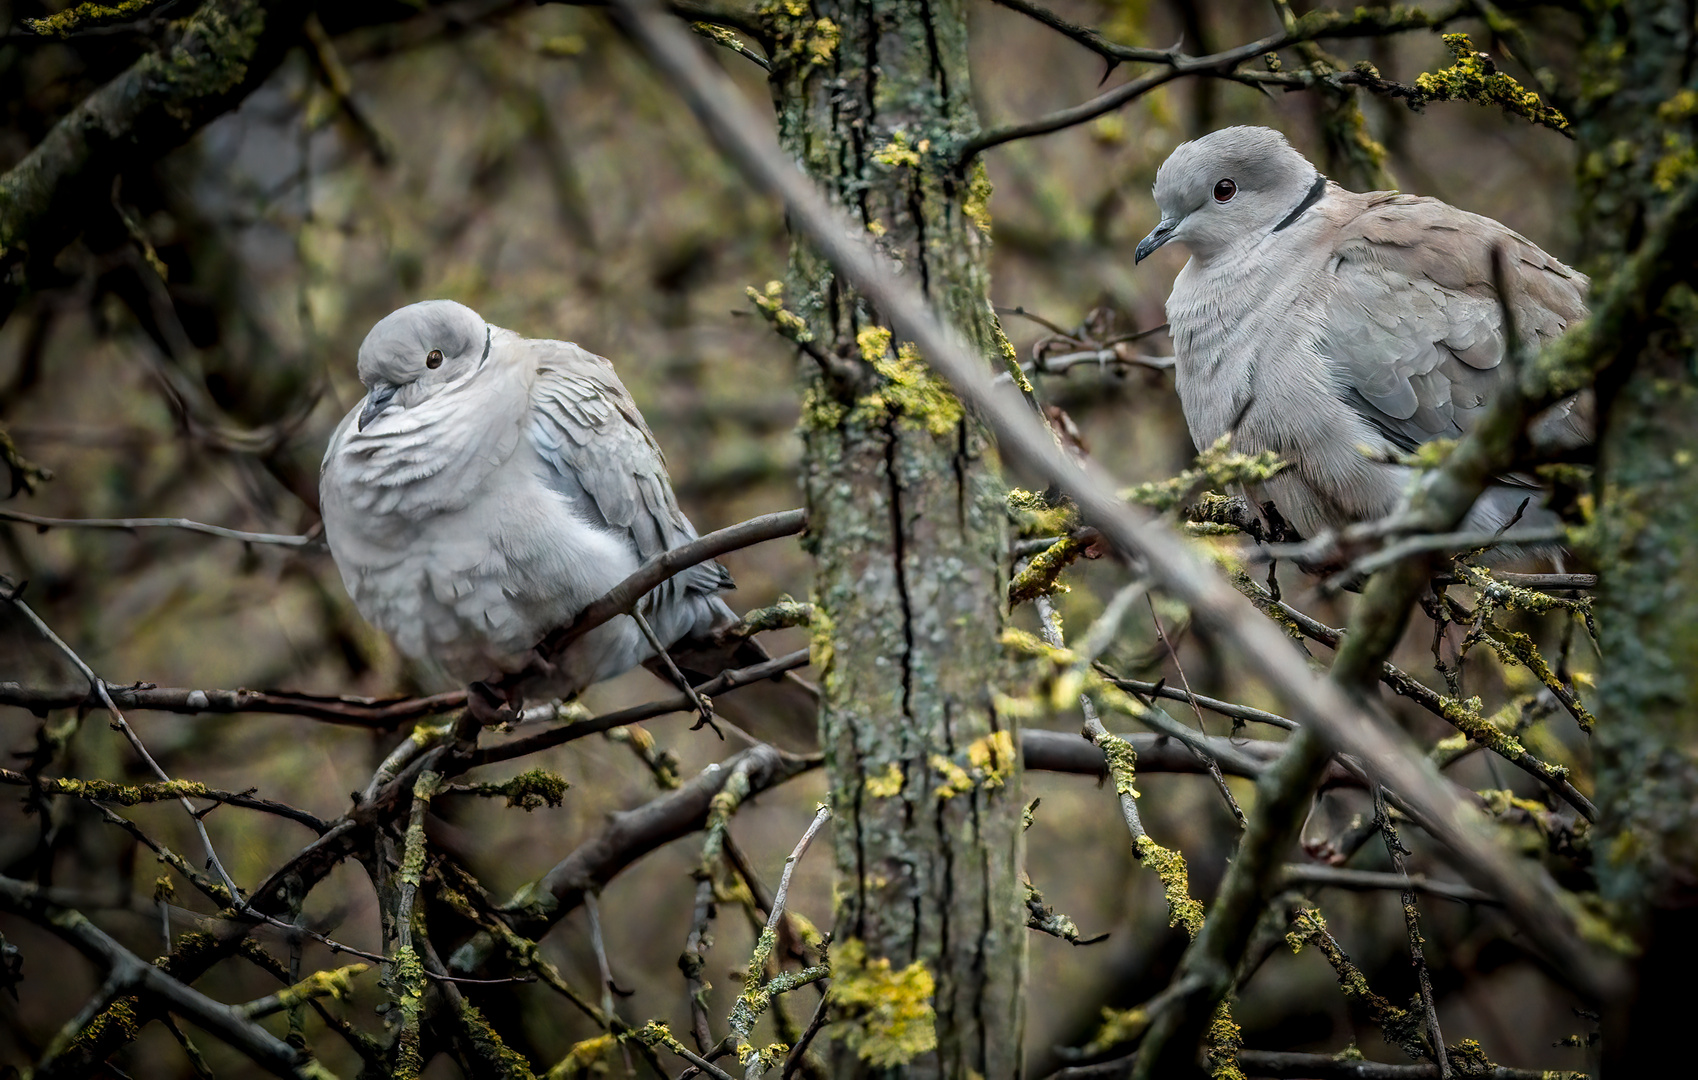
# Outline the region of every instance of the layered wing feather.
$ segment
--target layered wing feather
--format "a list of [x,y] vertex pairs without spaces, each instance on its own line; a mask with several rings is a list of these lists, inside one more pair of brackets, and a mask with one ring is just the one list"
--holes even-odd
[[[697,534],[677,504],[660,448],[609,361],[564,341],[526,341],[535,369],[528,434],[547,471],[543,479],[589,523],[624,533],[640,559],[646,560],[695,539]],[[708,594],[735,587],[729,573],[716,562],[705,562],[673,579],[690,592]]]
[[[1460,436],[1472,427],[1493,391],[1508,376],[1503,308],[1493,283],[1492,249],[1503,250],[1509,307],[1519,333],[1530,346],[1549,341],[1585,314],[1586,279],[1504,225],[1428,198],[1379,193],[1365,196],[1361,212],[1341,225],[1327,272],[1332,281],[1318,344],[1340,397],[1397,446],[1408,449],[1435,438]],[[1557,436],[1576,445],[1587,437],[1569,406],[1550,421],[1573,429]]]

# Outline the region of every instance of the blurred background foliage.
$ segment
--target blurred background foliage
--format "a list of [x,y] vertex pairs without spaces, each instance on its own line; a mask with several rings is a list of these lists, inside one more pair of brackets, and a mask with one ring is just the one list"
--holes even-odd
[[[448,296],[527,336],[566,338],[612,358],[664,447],[681,501],[701,531],[798,504],[794,351],[754,315],[743,289],[782,276],[789,244],[780,212],[723,164],[689,115],[595,9],[476,0],[425,7],[360,1],[331,11],[252,98],[156,164],[138,160],[86,214],[83,236],[0,328],[0,422],[23,454],[55,476],[3,506],[58,517],[181,516],[247,530],[299,532],[315,528],[317,464],[330,429],[361,396],[353,365],[363,333],[392,308]],[[359,619],[326,553],[250,546],[173,531],[100,532],[0,524],[0,570],[28,584],[32,605],[109,682],[382,695],[441,689]],[[1180,141],[1233,122],[1273,125],[1340,180],[1353,166],[1326,155],[1316,94],[1271,94],[1216,80],[1182,80],[1094,123],[991,150],[994,299],[1071,328],[1098,310],[1120,330],[1154,328],[1183,253],[1165,249],[1135,270],[1130,251],[1156,218],[1149,191],[1157,166]],[[1029,794],[1043,798],[1028,844],[1028,873],[1050,903],[1108,941],[1082,949],[1034,934],[1028,1042],[1034,1075],[1060,1064],[1053,1048],[1087,1043],[1105,1006],[1131,1006],[1165,985],[1185,940],[1168,927],[1158,879],[1136,868],[1111,799],[1086,778],[1029,773]],[[1367,123],[1400,187],[1500,219],[1567,261],[1583,263],[1573,218],[1573,145],[1560,135],[1463,103],[1412,114],[1399,103],[1363,98]],[[138,712],[131,720],[170,773],[336,815],[400,735],[255,714],[198,718]],[[1589,1028],[1490,909],[1433,901],[1423,922],[1445,1031],[1479,1038],[1492,1059],[1529,1067],[1583,1068],[1583,1053],[1554,1043]],[[438,799],[432,836],[499,894],[535,877],[619,810],[655,796],[655,774],[622,743],[588,738],[535,761],[573,781],[564,806],[527,813],[464,797]],[[163,868],[74,799],[35,815],[12,793],[0,800],[2,872],[79,891],[105,926],[145,957],[163,952],[153,883]],[[0,0],[0,167],[10,169],[68,108],[135,58],[187,4],[166,4],[141,22],[54,43],[16,28],[60,4]],[[689,925],[699,840],[682,840],[623,873],[600,901],[623,1016],[688,1026],[684,983],[675,965]],[[1071,413],[1092,452],[1127,483],[1169,477],[1193,454],[1167,373],[1081,368],[1039,380],[1041,396]],[[1092,97],[1105,74],[1101,59],[1017,13],[977,0],[970,6],[977,96],[986,125],[1035,116]],[[1334,1051],[1354,1040],[1371,1058],[1400,1059],[1345,1002],[1320,956],[1279,953],[1236,1013],[1249,1046]],[[1277,16],[1263,0],[1057,0],[1055,10],[1124,42],[1210,52],[1269,33]],[[56,940],[10,920],[4,931],[26,956],[20,997],[0,996],[0,1064],[26,1066],[100,982]],[[1150,833],[1188,856],[1194,895],[1212,894],[1235,828],[1206,778],[1150,775],[1140,783]],[[0,709],[0,744],[9,756],[52,755],[48,774],[142,780],[141,766],[101,719]],[[1413,991],[1397,895],[1325,893],[1330,924],[1381,994],[1401,1002]],[[595,1029],[544,988],[519,985],[480,996],[509,1040],[544,1068]],[[802,776],[740,812],[731,830],[770,885],[824,786],[819,775]],[[224,807],[208,824],[236,880],[253,884],[309,838],[284,820]],[[343,865],[306,905],[312,926],[361,948],[380,948],[374,894],[357,867]],[[739,609],[809,593],[809,562],[793,540],[730,555]],[[74,686],[76,674],[8,608],[0,608],[0,681]],[[1451,62],[1437,34],[1327,45],[1403,83]],[[1267,707],[1273,702],[1161,608],[1195,691]],[[755,932],[723,911],[708,965],[714,1015],[727,1013]],[[600,981],[581,910],[546,939],[546,952],[580,988]],[[649,726],[686,776],[725,756],[729,747],[671,717]],[[194,1075],[167,1031],[153,1024],[121,1061],[138,1078]],[[1114,657],[1127,675],[1178,677],[1147,624],[1132,622]],[[246,1001],[276,988],[254,968],[232,960],[198,984],[221,1001]],[[818,854],[798,875],[792,909],[830,925],[828,860]],[[134,819],[179,851],[198,851],[178,807],[137,806]],[[1576,46],[1567,15],[1529,15],[1552,68],[1565,70]],[[662,686],[640,671],[588,692],[596,711],[659,696]],[[1071,626],[1084,627],[1107,595],[1086,563],[1060,605]],[[1321,839],[1370,807],[1364,797],[1325,795],[1307,834]],[[1453,773],[1474,787],[1532,789],[1477,754]],[[748,716],[757,734],[794,750],[813,746],[807,726],[761,718]],[[1343,611],[1287,572],[1287,599],[1335,626]],[[754,99],[766,96],[762,71],[730,51],[714,53]],[[1398,662],[1431,678],[1430,631],[1417,624]],[[1466,691],[1504,699],[1503,674],[1481,656]],[[345,1012],[369,1028],[381,993],[366,975]],[[238,1076],[248,1066],[214,1039],[200,1040],[216,1072]],[[1004,316],[1021,355],[1049,331],[1024,318]],[[358,1063],[327,1036],[316,1052],[345,1075]],[[1429,742],[1449,733],[1423,714],[1399,713]],[[1574,746],[1545,745],[1548,755],[1586,768]],[[1498,48],[1484,25],[1462,21],[1482,49]],[[1351,865],[1386,868],[1377,842]],[[342,963],[309,942],[306,965]],[[805,1022],[812,991],[785,1000]],[[1420,851],[1414,869],[1444,872]]]

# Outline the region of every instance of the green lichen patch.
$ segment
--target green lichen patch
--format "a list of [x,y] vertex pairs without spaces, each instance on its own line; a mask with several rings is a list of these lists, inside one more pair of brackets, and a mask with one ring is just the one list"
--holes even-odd
[[1249,455],[1231,450],[1232,434],[1222,436],[1195,458],[1194,466],[1169,479],[1139,484],[1121,493],[1123,498],[1160,512],[1169,511],[1185,504],[1197,493],[1205,489],[1222,490],[1236,484],[1254,484],[1264,482],[1289,466],[1270,450]]
[[933,754],[929,761],[931,768],[938,774],[942,781],[934,790],[935,796],[942,801],[973,791],[974,786],[973,777],[961,766],[940,754]]
[[534,1073],[525,1057],[505,1044],[477,1007],[462,999],[459,1010],[459,1022],[475,1074],[507,1080],[535,1080]]
[[0,463],[4,463],[8,473],[8,490],[6,498],[12,498],[22,492],[34,495],[36,483],[52,480],[54,475],[51,470],[37,465],[23,457],[4,428],[0,428]]
[[964,191],[962,208],[967,217],[982,234],[989,235],[992,228],[992,221],[989,209],[989,200],[994,190],[982,157],[976,159],[970,171],[968,181]]
[[1439,697],[1440,715],[1471,740],[1511,760],[1518,760],[1527,755],[1526,749],[1517,739],[1486,719],[1481,713],[1484,704],[1478,696],[1462,701],[1449,697]]
[[136,1011],[137,999],[133,997],[124,997],[113,1001],[78,1032],[73,1041],[72,1046],[95,1048],[117,1043],[129,1043],[134,1041],[140,1030],[139,1017]]
[[838,1017],[827,1029],[828,1036],[840,1040],[865,1061],[877,1068],[897,1068],[936,1048],[935,1014],[931,1001],[935,988],[933,977],[922,962],[916,961],[899,971],[893,971],[889,958],[868,959],[863,941],[851,938],[833,948],[833,983],[830,995]]
[[[973,791],[977,788],[992,789],[1003,787],[1017,767],[1018,762],[1011,732],[1000,729],[973,740],[966,748],[966,766],[941,754],[933,754],[928,763],[942,781],[933,791],[938,799],[947,799]],[[901,777],[899,773],[896,778],[899,786]]]
[[1013,577],[1008,586],[1008,599],[1011,607],[1045,596],[1068,591],[1069,587],[1059,579],[1062,571],[1082,555],[1090,545],[1086,540],[1072,536],[1064,536],[1049,547],[1031,558],[1023,569]]
[[764,291],[758,291],[752,286],[745,287],[745,293],[757,309],[781,336],[799,345],[812,342],[815,336],[804,319],[784,306],[783,298],[784,284],[776,279],[766,283]]
[[811,603],[797,601],[788,596],[784,596],[771,605],[747,612],[736,625],[720,633],[719,637],[727,640],[747,638],[755,634],[793,627],[808,626],[814,618],[815,608]]
[[947,435],[962,422],[965,414],[959,400],[945,382],[939,379],[923,361],[914,343],[902,341],[892,354],[890,330],[880,327],[870,327],[857,334],[857,342],[863,358],[881,378],[876,388],[858,399],[849,418],[869,425],[879,423],[887,416],[893,416],[906,426],[923,429],[937,436]]
[[604,1061],[618,1045],[618,1040],[613,1034],[604,1034],[575,1043],[568,1051],[566,1055],[545,1073],[545,1080],[587,1080],[591,1077],[605,1072]]
[[1218,1005],[1205,1032],[1205,1054],[1208,1061],[1212,1080],[1245,1080],[1245,1075],[1238,1063],[1237,1052],[1243,1045],[1241,1029],[1232,1018],[1229,1001],[1222,1000]]
[[1361,1002],[1371,1018],[1381,1029],[1388,1041],[1401,1048],[1413,1058],[1430,1059],[1433,1051],[1427,1044],[1418,1010],[1399,1007],[1372,991],[1365,977],[1331,934],[1319,910],[1312,907],[1302,907],[1293,915],[1292,929],[1284,938],[1295,954],[1308,944],[1320,951],[1332,967],[1346,998]]
[[806,3],[801,0],[773,0],[757,8],[754,15],[772,37],[773,43],[769,58],[775,76],[781,72],[807,72],[832,61],[841,39],[841,28],[829,18],[812,18]]
[[1080,1049],[1080,1057],[1096,1057],[1115,1047],[1141,1038],[1150,1026],[1151,1018],[1145,1009],[1138,1007],[1121,1011],[1104,1006],[1102,1010],[1102,1022],[1091,1041]]
[[994,310],[994,306],[987,303],[989,323],[997,349],[1006,370],[1015,385],[1028,397],[1035,395],[1035,388],[1022,368],[1016,351]]
[[508,807],[519,807],[531,812],[543,806],[558,807],[562,805],[564,796],[570,785],[564,778],[540,768],[533,768],[507,781],[498,783],[479,783],[465,786],[465,790],[484,797],[505,797]]
[[1422,98],[1412,99],[1411,104],[1417,105],[1432,101],[1466,100],[1477,104],[1496,106],[1507,113],[1565,133],[1570,129],[1570,122],[1561,112],[1543,103],[1538,95],[1498,69],[1489,56],[1476,52],[1468,34],[1445,34],[1442,39],[1456,60],[1452,67],[1419,75],[1414,83]]
[[970,765],[977,774],[979,785],[985,789],[1002,787],[1008,778],[1012,776],[1018,764],[1018,759],[1011,732],[1003,729],[986,734],[972,741],[967,748],[967,757]]
[[371,969],[362,962],[336,969],[315,971],[299,982],[277,993],[278,1011],[295,1007],[308,1001],[328,997],[334,1000],[346,1000],[354,991],[353,979]]
[[829,612],[822,604],[814,603],[810,625],[810,662],[821,674],[822,679],[830,679],[833,670],[835,624]]
[[884,772],[868,777],[865,781],[865,788],[868,795],[874,798],[890,798],[900,793],[904,782],[903,771],[895,761],[888,763]]
[[888,141],[875,149],[872,154],[873,161],[888,168],[909,167],[919,167],[922,163],[922,154],[930,151],[930,140],[923,140],[911,144],[906,131],[896,130]]
[[422,1012],[425,976],[422,962],[409,944],[398,949],[389,978],[391,996],[400,1009],[401,1028],[396,1041],[396,1055],[392,1075],[397,1080],[417,1080],[423,1063],[418,1024]]
[[1169,926],[1182,926],[1189,937],[1194,939],[1201,930],[1205,915],[1203,906],[1189,895],[1187,865],[1181,853],[1160,846],[1146,834],[1136,838],[1134,852],[1138,859],[1156,872],[1162,883],[1170,915]]
[[1069,504],[1052,504],[1042,494],[1015,487],[1007,492],[1005,503],[1011,520],[1021,538],[1065,534],[1077,525],[1077,511]]
[[186,780],[175,780],[137,785],[124,785],[97,779],[86,780],[71,778],[40,778],[41,789],[50,793],[127,806],[177,799],[182,797],[207,798],[210,790],[205,784]]
[[121,0],[117,4],[83,3],[41,19],[23,19],[24,25],[35,34],[45,37],[67,38],[74,34],[137,19],[153,8],[161,5],[165,0]]
[[1139,798],[1135,785],[1136,752],[1128,740],[1106,733],[1095,739],[1096,744],[1103,752],[1118,795]]

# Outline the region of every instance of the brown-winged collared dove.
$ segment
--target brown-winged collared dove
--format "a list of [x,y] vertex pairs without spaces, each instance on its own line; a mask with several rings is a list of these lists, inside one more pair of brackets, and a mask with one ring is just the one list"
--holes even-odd
[[[1411,470],[1384,460],[1433,439],[1459,436],[1470,428],[1495,388],[1507,377],[1503,307],[1493,283],[1492,250],[1502,249],[1507,304],[1521,338],[1530,346],[1550,340],[1584,315],[1588,280],[1500,223],[1428,198],[1386,192],[1354,193],[1332,183],[1277,132],[1261,127],[1230,127],[1179,146],[1159,169],[1153,191],[1162,219],[1136,249],[1135,262],[1166,243],[1182,243],[1193,255],[1176,280],[1166,306],[1176,357],[1176,385],[1194,443],[1200,451],[1232,429],[1237,450],[1272,450],[1291,465],[1266,484],[1266,492],[1287,522],[1305,536],[1393,513],[1405,490]],[[1469,528],[1499,529],[1536,490],[1507,478],[1481,495],[1466,523]],[[1590,438],[1572,400],[1543,416],[1537,433],[1550,442],[1578,447]],[[1553,515],[1530,507],[1512,532],[1553,522]]]
[[[369,393],[341,422],[330,441],[320,475],[325,536],[348,591],[361,613],[410,656],[434,661],[468,681],[516,669],[532,646],[657,554],[697,538],[672,490],[660,448],[609,361],[568,342],[529,339],[487,323],[469,307],[437,299],[403,307],[376,323],[359,348],[358,373]],[[668,646],[709,634],[736,618],[716,593],[734,586],[724,567],[709,561],[677,575],[648,595],[641,609],[659,640]],[[550,694],[569,695],[656,656],[635,620],[622,615],[571,644],[544,685]]]

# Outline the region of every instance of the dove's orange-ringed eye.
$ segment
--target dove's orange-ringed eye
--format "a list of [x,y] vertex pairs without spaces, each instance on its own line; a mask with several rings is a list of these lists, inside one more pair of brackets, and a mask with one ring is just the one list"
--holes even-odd
[[433,369],[439,368],[442,364],[444,359],[442,352],[439,350],[433,350],[427,355],[426,364],[428,368]]
[[1237,189],[1235,182],[1230,179],[1222,179],[1215,186],[1213,194],[1214,198],[1217,202],[1224,203],[1232,199],[1236,193]]

